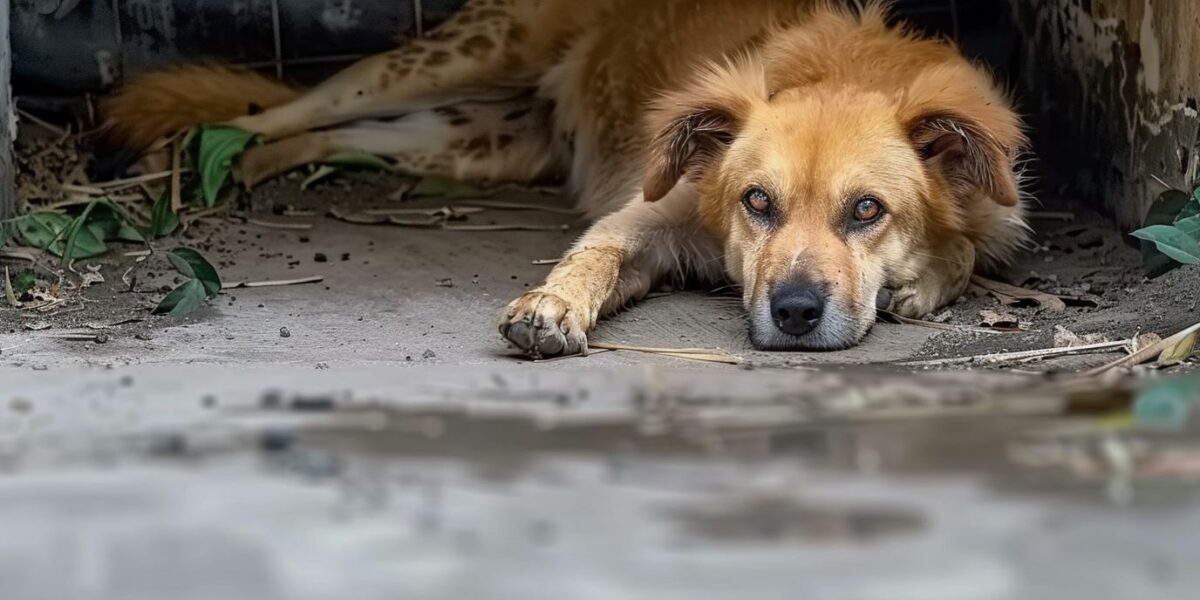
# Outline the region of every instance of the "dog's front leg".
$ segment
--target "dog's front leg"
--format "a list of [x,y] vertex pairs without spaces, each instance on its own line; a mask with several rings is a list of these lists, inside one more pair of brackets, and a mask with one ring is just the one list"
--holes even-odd
[[925,260],[924,265],[911,280],[900,284],[895,291],[890,310],[895,313],[908,318],[921,319],[954,301],[966,291],[975,267],[976,252],[973,244],[963,236],[945,242],[919,255]]
[[717,241],[702,230],[695,213],[695,192],[684,185],[658,203],[646,203],[639,197],[621,210],[599,221],[581,238],[549,275],[544,285],[521,296],[510,304],[501,321],[500,332],[511,343],[532,356],[538,357],[587,352],[587,336],[600,319],[643,297],[667,276],[702,272],[720,264]]
[[229,124],[273,140],[358,119],[390,117],[451,103],[463,96],[472,97],[516,92],[493,89],[501,82],[517,82],[527,65],[527,49],[515,40],[524,38],[513,34],[528,31],[536,24],[528,21],[533,13],[518,10],[518,3],[471,0],[456,14],[426,37],[413,40],[394,51],[365,58],[345,69],[293,101],[256,114],[237,118]]

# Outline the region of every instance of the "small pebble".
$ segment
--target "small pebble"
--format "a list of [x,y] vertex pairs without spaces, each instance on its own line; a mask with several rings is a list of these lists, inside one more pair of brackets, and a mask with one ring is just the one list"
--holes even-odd
[[281,327],[279,331],[280,337],[285,338],[291,338],[291,333],[288,327]]

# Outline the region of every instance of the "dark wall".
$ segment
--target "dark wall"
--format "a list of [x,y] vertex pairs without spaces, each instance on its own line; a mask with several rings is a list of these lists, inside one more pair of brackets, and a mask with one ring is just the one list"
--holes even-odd
[[412,36],[439,23],[461,5],[463,0],[248,0],[120,0],[112,1],[48,0],[12,0],[16,84],[27,90],[63,92],[97,91],[128,74],[183,60],[209,59],[273,68],[278,59],[286,75],[301,77],[321,64],[345,64],[355,56],[392,48],[398,39]]
[[1192,189],[1200,173],[1200,1],[1191,0],[1016,0],[1019,25],[1023,33],[1026,67],[1021,81],[1046,169],[1062,175],[1070,191],[1114,215],[1124,227],[1138,227],[1153,200],[1168,187]]
[[[105,88],[123,75],[182,60],[211,59],[276,69],[277,58],[286,77],[303,80],[318,77],[360,55],[386,50],[402,39],[435,27],[462,5],[464,0],[227,0],[12,0],[16,80],[21,89],[43,93],[93,91]],[[1009,22],[1008,0],[897,0],[897,12],[926,31],[958,38],[969,52],[1007,70],[1015,41]]]

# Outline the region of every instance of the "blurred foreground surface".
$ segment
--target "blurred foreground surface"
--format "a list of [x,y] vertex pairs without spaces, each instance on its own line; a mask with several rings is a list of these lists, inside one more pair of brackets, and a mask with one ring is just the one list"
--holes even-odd
[[1003,374],[836,372],[637,369],[601,370],[436,367],[333,369],[159,365],[104,371],[6,371],[0,407],[0,575],[5,600],[76,599],[573,598],[774,598],[903,600],[1195,598],[1200,582],[1194,559],[1200,554],[1200,442],[1186,414],[1200,387],[1196,379],[1164,379],[1135,388],[1055,383]]

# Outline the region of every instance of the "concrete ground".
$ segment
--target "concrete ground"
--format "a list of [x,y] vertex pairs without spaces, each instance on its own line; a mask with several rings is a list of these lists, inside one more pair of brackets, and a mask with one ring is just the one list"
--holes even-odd
[[[112,323],[139,316],[161,296],[157,285],[172,285],[175,274],[164,266],[138,266],[132,275],[141,277],[140,288],[152,292],[140,302],[130,302],[118,278],[128,265],[120,263],[103,268],[110,284],[87,294],[86,310],[110,304],[115,310],[79,317],[48,330],[16,330],[0,337],[0,350],[12,346],[0,359],[7,363],[51,367],[74,365],[117,365],[163,362],[353,366],[380,364],[408,366],[415,362],[468,365],[517,363],[496,330],[501,309],[511,300],[542,281],[551,266],[531,264],[536,260],[558,258],[581,231],[576,216],[523,211],[491,211],[468,224],[502,223],[573,226],[568,231],[445,231],[434,229],[355,225],[329,218],[261,217],[271,223],[313,225],[309,230],[289,230],[215,222],[199,225],[191,242],[219,262],[225,282],[324,277],[317,285],[233,290],[183,322],[155,320],[150,334],[134,337],[139,327],[111,328],[108,344],[89,345],[57,339],[74,324]],[[761,364],[812,362],[855,363],[892,361],[907,358],[934,330],[882,324],[863,345],[849,351],[821,355],[756,353],[750,345],[737,292],[721,294],[690,291],[651,299],[604,323],[594,337],[595,341],[653,347],[697,347],[721,349]],[[597,354],[587,359],[587,367],[649,363],[692,366],[673,359],[617,352]],[[288,328],[291,337],[280,337],[281,328]],[[436,207],[441,201],[419,203]]]
[[[740,367],[624,351],[536,363],[510,354],[494,329],[499,309],[549,269],[532,261],[556,257],[578,231],[445,231],[274,215],[267,209],[259,221],[313,224],[302,230],[217,221],[196,224],[186,241],[214,258],[227,282],[324,276],[320,284],[232,290],[180,323],[146,315],[175,277],[159,261],[101,260],[106,283],[89,289],[63,313],[0,316],[0,575],[5,599],[320,598],[780,598],[914,600],[1195,598],[1200,576],[1190,566],[1198,553],[1200,445],[1187,415],[1163,430],[1098,416],[1172,388],[1194,396],[1200,384],[1166,374],[1139,382],[1086,381],[1004,372],[915,373],[894,364],[938,348],[963,352],[971,344],[927,327],[880,324],[859,348],[834,354],[765,354],[749,348],[738,297],[701,290],[656,297],[603,324],[595,340],[641,346],[718,348],[744,359]],[[560,224],[573,219],[555,213],[491,211],[467,223]],[[321,193],[379,203],[389,192],[379,182]],[[284,183],[265,191],[276,207],[311,201]],[[64,339],[64,334],[98,334],[105,342]]]

